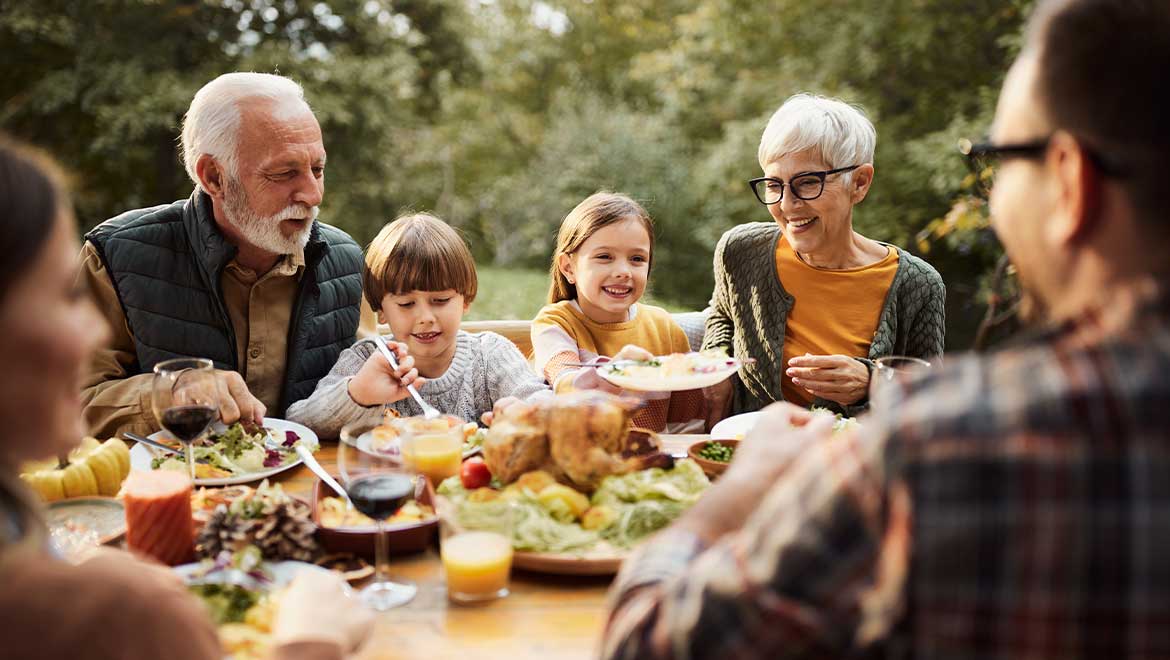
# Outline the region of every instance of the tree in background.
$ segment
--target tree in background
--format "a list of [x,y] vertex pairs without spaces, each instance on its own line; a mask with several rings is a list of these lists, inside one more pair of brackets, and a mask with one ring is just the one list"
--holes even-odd
[[367,242],[383,223],[407,208],[432,209],[465,231],[479,260],[507,266],[545,267],[559,220],[582,198],[598,189],[622,190],[643,202],[657,223],[659,242],[652,284],[658,297],[701,308],[711,292],[711,250],[721,233],[737,223],[769,220],[743,183],[758,173],[756,146],[769,114],[794,92],[807,91],[838,96],[866,107],[879,131],[875,187],[855,217],[861,232],[926,255],[949,283],[949,347],[969,347],[992,292],[1000,251],[955,146],[957,138],[984,133],[1031,0],[775,0],[765,6],[744,0],[232,0],[201,1],[121,0],[0,0],[0,39],[14,55],[0,74],[0,127],[50,149],[77,177],[81,222],[89,226],[121,210],[186,197],[190,189],[174,148],[182,113],[198,87],[220,73],[235,70],[279,71],[301,81],[322,124],[330,160],[323,218]]

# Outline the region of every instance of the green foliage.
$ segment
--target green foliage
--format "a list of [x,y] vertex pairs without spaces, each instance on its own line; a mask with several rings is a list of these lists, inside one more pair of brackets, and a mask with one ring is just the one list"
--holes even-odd
[[[363,244],[387,221],[407,209],[434,211],[465,232],[480,263],[541,271],[546,268],[558,223],[578,201],[600,188],[626,192],[644,203],[658,225],[652,286],[658,295],[684,307],[702,307],[711,293],[711,251],[722,232],[736,224],[770,218],[743,183],[759,172],[756,147],[767,119],[785,98],[802,90],[839,96],[865,107],[879,130],[875,186],[854,216],[857,230],[923,254],[942,271],[950,293],[949,346],[968,346],[981,305],[994,295],[985,279],[1001,253],[987,226],[985,208],[969,194],[968,174],[954,148],[957,138],[986,132],[1000,82],[1017,47],[1030,0],[776,0],[767,4],[738,0],[0,0],[0,34],[11,63],[0,70],[0,128],[50,149],[74,173],[81,224],[88,227],[122,210],[182,198],[191,190],[174,147],[183,113],[196,89],[216,75],[233,70],[277,71],[301,81],[322,125],[330,157],[323,219],[350,231]],[[511,314],[485,292],[473,313],[500,317]]]

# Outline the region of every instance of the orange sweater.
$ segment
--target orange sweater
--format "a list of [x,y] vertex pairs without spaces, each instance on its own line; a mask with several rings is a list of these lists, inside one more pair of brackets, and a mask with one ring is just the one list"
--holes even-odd
[[[829,270],[812,267],[802,261],[785,238],[781,236],[776,247],[777,274],[783,287],[797,301],[788,315],[783,350],[783,364],[787,365],[791,358],[804,355],[830,355],[837,354],[855,357],[867,357],[886,296],[898,266],[898,252],[890,248],[886,257],[871,265],[853,269]],[[781,388],[785,400],[807,406],[813,402],[813,396],[806,390],[793,384],[790,377],[782,373]]]

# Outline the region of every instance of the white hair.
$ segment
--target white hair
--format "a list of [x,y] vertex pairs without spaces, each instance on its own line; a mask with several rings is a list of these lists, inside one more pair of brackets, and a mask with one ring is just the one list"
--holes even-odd
[[241,105],[247,100],[269,100],[273,119],[284,120],[312,111],[304,98],[303,88],[293,80],[279,75],[249,72],[235,72],[222,75],[203,86],[196,94],[184,118],[180,145],[185,169],[197,188],[202,188],[195,168],[199,158],[205,154],[214,157],[230,177],[237,177],[238,142],[241,119]]
[[876,130],[861,108],[839,100],[810,94],[798,94],[789,98],[771,117],[762,136],[758,153],[761,170],[784,156],[808,150],[812,150],[820,155],[830,169],[873,163],[876,140]]

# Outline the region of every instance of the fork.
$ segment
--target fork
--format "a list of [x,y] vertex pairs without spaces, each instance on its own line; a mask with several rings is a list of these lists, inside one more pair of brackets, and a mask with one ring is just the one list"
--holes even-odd
[[[421,408],[426,419],[433,419],[441,417],[442,413],[427,402],[422,398],[414,386],[411,384],[406,386],[408,391]],[[384,339],[379,334],[374,334],[373,338],[379,349],[386,358],[393,369],[397,370],[399,366],[393,352],[389,348]]]

